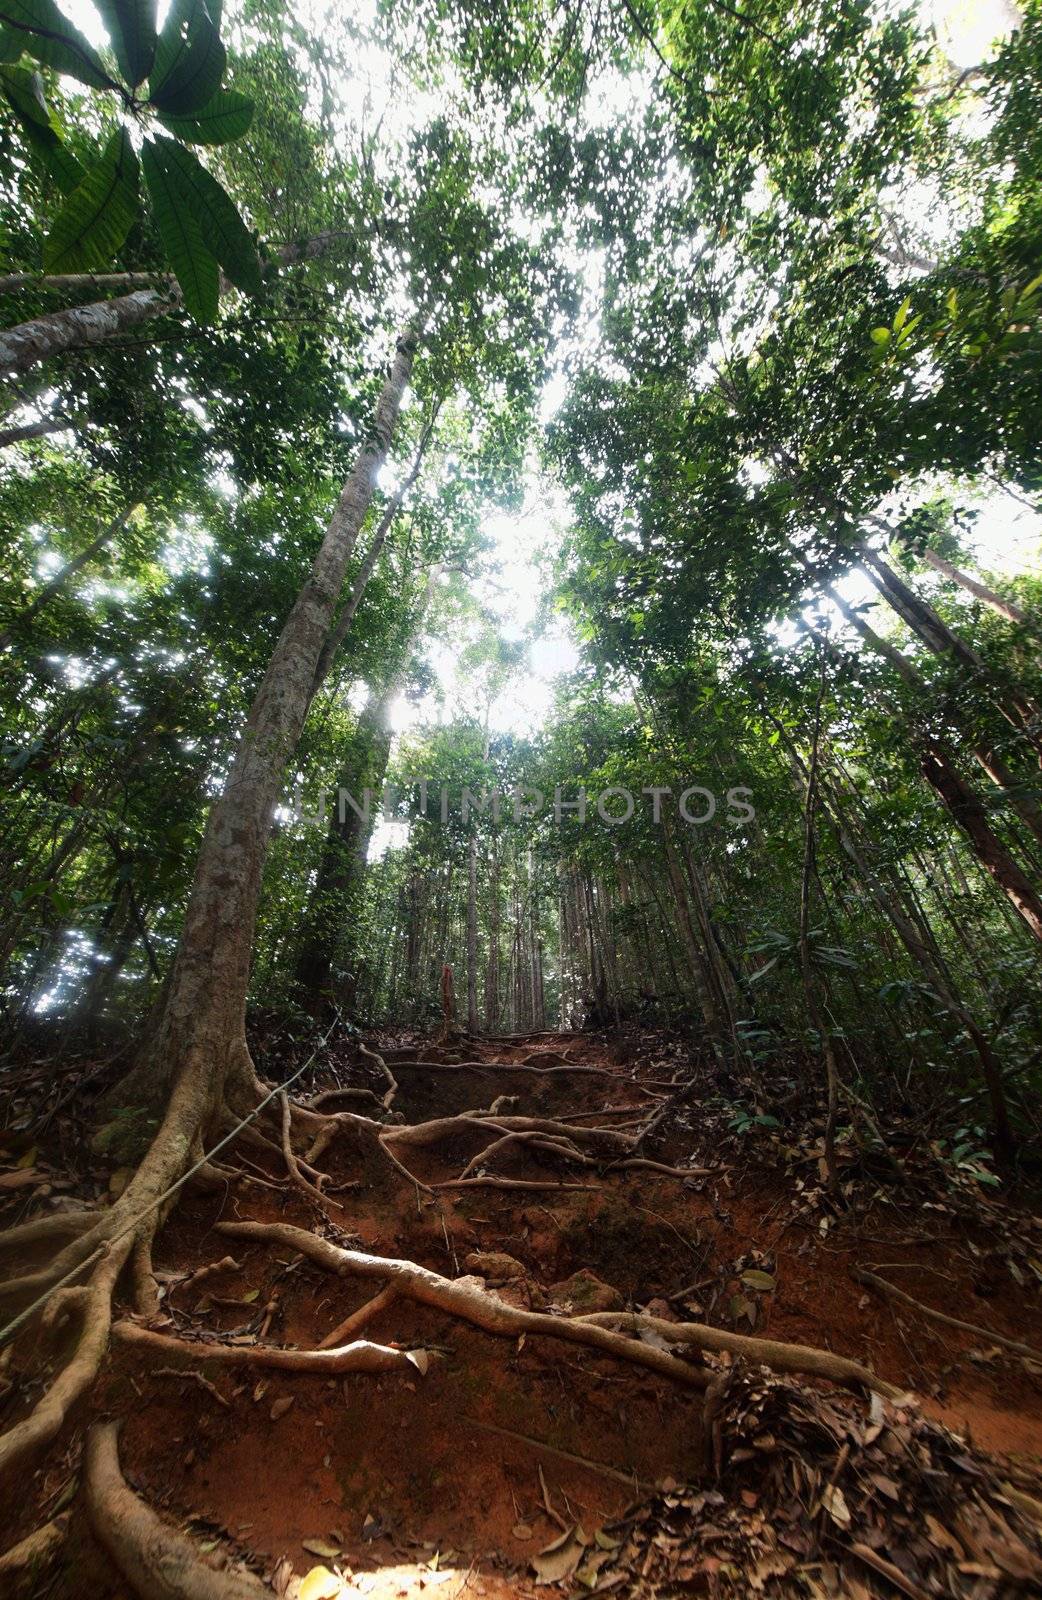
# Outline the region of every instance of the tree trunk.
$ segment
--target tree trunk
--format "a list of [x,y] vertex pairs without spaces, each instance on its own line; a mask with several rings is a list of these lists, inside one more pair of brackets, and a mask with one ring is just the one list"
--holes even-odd
[[299,740],[312,696],[316,669],[357,536],[372,500],[377,475],[386,460],[420,335],[412,326],[398,340],[394,359],[378,400],[371,437],[361,448],[308,576],[288,616],[252,706],[224,790],[211,808],[190,894],[184,925],[161,1015],[147,1051],[119,1092],[122,1100],[154,1102],[174,1084],[166,1122],[193,1124],[194,1135],[218,1112],[223,1095],[241,1105],[252,1101],[257,1086],[245,1042],[245,1005],[258,901],[274,812],[288,762]]
[[[92,347],[181,306],[181,295],[175,281],[168,278],[161,288],[138,289],[129,294],[47,314],[0,332],[0,375],[23,372],[66,350]],[[284,267],[323,255],[333,241],[342,235],[329,232],[278,248],[274,257]],[[37,289],[62,285],[62,278],[37,280]],[[229,286],[221,275],[222,293]],[[137,275],[127,275],[125,281],[134,281]]]
[[858,549],[869,577],[895,611],[916,635],[937,655],[951,657],[993,691],[994,704],[1012,726],[1022,729],[1035,751],[1042,756],[1042,737],[1039,708],[1014,688],[994,684],[986,665],[976,651],[948,627],[934,609],[915,592],[885,560],[864,544]]
[[1017,605],[999,595],[987,585],[964,571],[933,550],[927,548],[921,552],[921,558],[924,563],[980,600],[1005,619],[1016,625],[1025,625],[1028,621],[1026,613]]
[[922,770],[954,819],[965,833],[979,861],[1000,885],[1036,939],[1042,942],[1042,903],[1031,884],[993,832],[981,801],[951,763],[945,752],[933,742],[924,748]]
[[0,449],[17,443],[46,436],[52,433],[63,431],[77,426],[87,418],[81,417],[72,417],[56,416],[35,422],[0,430]]
[[476,1034],[479,1026],[477,992],[478,949],[477,924],[477,835],[472,831],[469,841],[468,852],[467,922],[467,1026],[470,1034]]
[[[371,807],[360,814],[345,803],[341,811],[338,797],[329,822],[315,885],[305,913],[295,972],[296,983],[308,1008],[319,1009],[333,1000],[333,964],[345,968],[348,983],[339,997],[350,1010],[358,991],[354,959],[358,940],[353,936],[359,896],[374,820]],[[397,677],[366,704],[360,716],[353,753],[356,759],[340,774],[340,785],[357,800],[368,790],[373,797],[382,790],[391,746],[389,711],[398,689]]]
[[491,862],[490,885],[491,896],[488,957],[486,973],[485,1006],[485,1019],[487,1032],[494,1033],[498,1030],[500,1018],[500,946],[501,928],[500,883],[498,840],[494,831],[491,840]]
[[82,552],[63,566],[53,578],[41,590],[32,602],[20,612],[11,625],[0,634],[0,651],[6,650],[22,627],[32,620],[69,581],[102,550],[123,526],[137,506],[131,505],[126,508],[104,528]]
[[174,292],[145,289],[126,295],[40,316],[30,321],[0,332],[0,375],[11,375],[27,371],[39,363],[71,349],[87,348],[103,343],[177,307],[180,296]]
[[[979,740],[971,745],[972,754],[993,782],[1006,793],[1008,801],[1035,838],[1042,844],[1042,808],[1023,791],[1024,786],[993,750]],[[826,591],[843,616],[872,648],[891,664],[905,683],[920,691],[928,686],[913,664],[898,648],[875,632],[871,627],[840,595],[834,586],[828,586]]]

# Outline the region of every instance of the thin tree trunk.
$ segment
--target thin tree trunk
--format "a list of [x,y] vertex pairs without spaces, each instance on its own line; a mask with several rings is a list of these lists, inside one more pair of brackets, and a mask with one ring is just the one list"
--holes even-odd
[[1005,619],[1016,625],[1025,625],[1028,621],[1027,614],[1013,602],[1005,599],[983,582],[962,570],[933,550],[928,548],[921,551],[920,559],[928,566],[980,600]]
[[663,812],[663,845],[669,880],[672,891],[683,944],[688,957],[688,964],[698,1001],[708,1032],[718,1043],[722,1037],[722,1023],[717,1003],[713,995],[708,966],[693,925],[687,893],[668,822]]
[[[181,295],[175,281],[167,279],[160,288],[137,289],[131,293],[43,315],[0,332],[0,375],[24,372],[66,350],[93,347],[181,306]],[[329,232],[279,248],[274,258],[284,267],[322,255],[340,234]],[[63,280],[37,280],[34,287],[49,288]],[[222,275],[222,292],[229,286]]]
[[1011,725],[1022,729],[1035,751],[1042,755],[1042,734],[1039,727],[1039,708],[1015,688],[994,684],[986,665],[976,651],[948,627],[934,609],[913,590],[886,561],[863,543],[859,549],[866,571],[878,590],[907,625],[936,655],[951,657],[993,691],[994,704]]
[[[997,785],[1006,793],[1010,804],[1035,838],[1042,842],[1042,811],[1036,803],[1019,791],[1020,786],[1017,778],[994,753],[978,742],[971,748],[974,757]],[[844,616],[872,648],[892,664],[904,681],[914,688],[923,688],[925,683],[912,664],[897,648],[876,634],[869,624],[830,587],[826,591]]]
[[127,507],[103,529],[83,551],[63,566],[54,577],[41,590],[32,602],[19,613],[10,626],[0,634],[0,651],[6,650],[21,629],[43,610],[56,594],[63,590],[70,580],[100,552],[123,526],[137,506],[133,505]]
[[478,947],[477,932],[477,835],[472,831],[468,846],[467,921],[466,931],[467,941],[467,1001],[468,1031],[476,1035],[479,1026],[477,992]]
[[57,416],[31,423],[0,430],[0,449],[14,444],[42,437],[78,426],[86,418]]

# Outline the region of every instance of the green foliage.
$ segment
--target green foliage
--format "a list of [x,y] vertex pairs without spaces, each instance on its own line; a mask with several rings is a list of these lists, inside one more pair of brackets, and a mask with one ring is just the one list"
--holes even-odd
[[[23,52],[46,67],[72,75],[91,88],[116,96],[122,121],[103,146],[78,158],[68,147],[62,125],[48,105],[41,76],[11,64],[0,68],[0,89],[29,143],[66,197],[53,220],[41,253],[45,273],[89,272],[114,264],[140,215],[137,156],[130,132],[133,125],[148,129],[156,116],[175,138],[159,135],[144,141],[146,189],[165,262],[172,268],[187,307],[198,322],[213,322],[217,308],[217,262],[236,286],[252,295],[260,291],[260,267],[255,243],[223,186],[186,148],[187,144],[226,145],[242,138],[250,128],[254,102],[241,92],[221,88],[228,56],[220,37],[220,6],[211,0],[174,0],[157,38],[154,0],[108,0],[100,7],[110,37],[118,75],[109,73],[102,58],[50,0],[11,0],[0,12],[5,61],[16,62]],[[147,96],[140,99],[134,91],[148,78]]]
[[78,185],[69,193],[55,219],[44,247],[44,267],[49,272],[91,271],[107,264],[121,246],[135,218],[138,198],[139,165],[126,128],[121,127],[113,133],[99,158],[88,167]]

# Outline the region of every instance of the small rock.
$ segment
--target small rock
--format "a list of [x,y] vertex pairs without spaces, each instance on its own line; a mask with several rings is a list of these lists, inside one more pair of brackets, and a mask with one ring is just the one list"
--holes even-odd
[[590,1269],[582,1268],[568,1278],[550,1287],[549,1294],[553,1303],[564,1309],[580,1314],[619,1310],[624,1308],[624,1299],[620,1292],[602,1281]]
[[272,1421],[277,1421],[288,1412],[294,1403],[294,1397],[290,1396],[284,1396],[275,1400],[271,1408],[270,1415]]
[[504,1252],[475,1250],[466,1256],[464,1263],[471,1271],[477,1273],[491,1285],[504,1284],[525,1276],[525,1268],[516,1258]]

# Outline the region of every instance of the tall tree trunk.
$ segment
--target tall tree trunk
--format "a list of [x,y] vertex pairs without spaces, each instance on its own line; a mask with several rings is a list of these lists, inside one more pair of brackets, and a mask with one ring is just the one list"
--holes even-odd
[[500,948],[501,926],[499,849],[497,836],[494,830],[491,837],[490,902],[489,941],[485,996],[485,1024],[488,1032],[494,1033],[499,1029],[500,1013]]
[[1002,888],[1036,939],[1042,942],[1042,901],[1025,875],[993,832],[985,809],[977,795],[957,771],[944,750],[932,741],[923,750],[922,769],[927,779],[967,837],[978,860]]
[[418,342],[418,331],[412,326],[398,339],[395,355],[378,401],[372,430],[343,489],[313,566],[285,623],[252,706],[225,787],[210,811],[190,894],[182,933],[159,1022],[144,1056],[122,1087],[122,1098],[153,1102],[173,1084],[166,1120],[173,1132],[191,1124],[194,1136],[219,1110],[223,1097],[240,1104],[252,1102],[257,1085],[245,1041],[245,1004],[258,902],[273,818],[288,762],[298,743],[314,690],[316,669],[356,540],[372,500],[378,473],[386,460]]
[[[971,746],[972,754],[993,782],[1007,794],[1008,801],[1035,838],[1042,844],[1042,810],[1036,801],[1024,792],[1024,785],[993,750],[981,741],[975,740]],[[876,653],[888,661],[906,684],[920,691],[927,688],[926,682],[911,661],[893,644],[876,633],[860,614],[845,601],[834,586],[828,586],[826,592],[845,618]]]
[[917,636],[936,654],[952,658],[991,690],[994,703],[1010,724],[1022,730],[1036,752],[1042,755],[1042,731],[1039,708],[1014,687],[994,684],[986,665],[976,651],[951,630],[931,606],[918,595],[882,557],[863,544],[858,550],[870,578],[894,610]]
[[466,923],[467,945],[467,1003],[468,1031],[472,1034],[477,1034],[479,1025],[477,992],[478,955],[477,918],[477,834],[472,830],[468,845],[467,916]]

